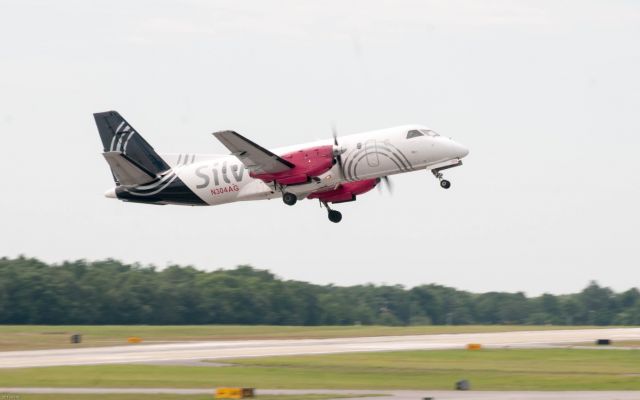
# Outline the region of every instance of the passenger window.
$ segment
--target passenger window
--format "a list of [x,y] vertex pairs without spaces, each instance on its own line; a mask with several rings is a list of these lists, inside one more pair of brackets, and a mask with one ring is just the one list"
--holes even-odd
[[417,130],[411,130],[409,131],[408,132],[406,138],[409,139],[421,136],[425,136],[424,135],[421,131]]
[[361,143],[357,143],[357,149],[361,149],[362,148],[362,144]]

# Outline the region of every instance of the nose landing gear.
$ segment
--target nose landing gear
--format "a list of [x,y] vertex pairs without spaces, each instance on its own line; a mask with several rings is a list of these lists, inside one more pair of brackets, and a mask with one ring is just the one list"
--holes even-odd
[[446,169],[457,167],[462,165],[462,161],[458,159],[453,159],[445,163],[445,165],[432,169],[431,170],[432,174],[440,181],[440,186],[444,189],[448,189],[451,187],[451,183],[447,180],[443,178],[442,171]]
[[439,171],[441,170],[432,170],[433,175],[440,181],[440,186],[444,189],[448,189],[451,187],[451,183],[448,180],[444,179],[442,173]]

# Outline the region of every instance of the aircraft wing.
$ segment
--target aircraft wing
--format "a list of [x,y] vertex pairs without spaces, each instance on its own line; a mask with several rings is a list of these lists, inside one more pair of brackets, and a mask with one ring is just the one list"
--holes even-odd
[[249,171],[255,174],[272,174],[286,171],[292,169],[295,165],[255,143],[234,131],[220,131],[212,134],[242,162]]

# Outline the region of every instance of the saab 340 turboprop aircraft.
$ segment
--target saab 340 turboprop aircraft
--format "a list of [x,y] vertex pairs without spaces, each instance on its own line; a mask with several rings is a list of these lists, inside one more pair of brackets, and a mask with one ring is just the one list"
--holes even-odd
[[342,221],[341,213],[330,208],[329,204],[354,201],[356,197],[369,191],[382,182],[389,184],[388,176],[418,170],[430,170],[439,181],[442,188],[448,189],[451,183],[444,179],[441,171],[462,165],[461,159],[469,153],[465,147],[423,126],[409,125],[345,136],[338,139],[334,129],[333,140],[326,140],[270,150],[264,148],[234,131],[220,131],[212,134],[230,150],[231,155],[185,154],[158,154],[118,112],[110,111],[93,114],[104,148],[103,154],[111,169],[117,187],[105,192],[106,197],[132,202],[162,205],[166,204],[189,205],[216,205],[239,201],[268,199],[282,197],[284,203],[291,206],[301,199],[316,199],[327,209],[329,220],[336,223]]

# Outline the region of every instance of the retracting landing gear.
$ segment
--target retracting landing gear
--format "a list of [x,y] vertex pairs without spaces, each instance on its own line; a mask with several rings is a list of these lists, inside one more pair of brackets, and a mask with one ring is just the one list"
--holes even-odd
[[282,194],[282,198],[283,202],[287,205],[292,206],[296,204],[298,199],[296,195],[292,193],[288,192],[285,191],[286,187],[283,185],[278,184],[276,181],[273,181],[273,191],[280,191]]
[[331,222],[335,223],[339,223],[342,219],[342,215],[339,211],[333,210],[329,210],[328,213],[328,218]]
[[321,206],[323,206],[327,209],[328,213],[328,218],[331,222],[335,223],[339,223],[342,219],[342,215],[339,211],[335,210],[332,210],[326,202],[321,202]]
[[297,196],[295,194],[288,192],[284,192],[282,198],[284,203],[290,206],[292,206],[296,204],[298,199],[297,200]]
[[462,165],[462,161],[458,159],[456,160],[451,160],[447,163],[450,165],[446,165],[436,168],[432,169],[431,171],[436,178],[440,181],[440,186],[444,189],[448,189],[451,187],[451,183],[447,180],[443,178],[441,171],[447,169],[457,167]]
[[433,170],[432,171],[433,175],[440,181],[440,186],[444,189],[448,189],[451,187],[451,183],[448,180],[444,179],[443,180],[443,175],[440,171],[439,169],[435,169]]

